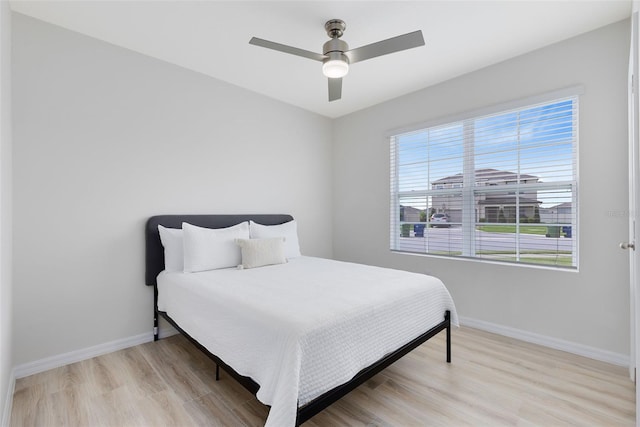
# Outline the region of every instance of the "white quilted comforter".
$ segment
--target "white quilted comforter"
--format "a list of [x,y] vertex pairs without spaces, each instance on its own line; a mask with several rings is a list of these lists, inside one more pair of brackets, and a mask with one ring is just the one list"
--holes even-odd
[[298,404],[302,406],[321,394],[349,380],[358,372],[442,321],[445,310],[451,310],[451,324],[458,326],[457,314],[450,294],[439,279],[426,275],[311,257],[299,257],[284,264],[251,269],[225,269],[186,274],[162,272],[158,277],[158,310],[164,311],[195,339],[242,375],[250,377],[261,386],[256,397],[271,408],[266,422],[266,426],[294,426]]

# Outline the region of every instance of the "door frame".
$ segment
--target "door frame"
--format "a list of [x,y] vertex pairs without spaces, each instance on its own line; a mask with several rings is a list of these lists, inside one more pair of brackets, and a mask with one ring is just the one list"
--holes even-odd
[[640,49],[639,16],[640,4],[639,0],[634,0],[631,21],[631,38],[629,60],[628,89],[629,143],[629,239],[627,247],[629,251],[629,257],[630,321],[630,344],[629,373],[630,377],[636,384],[636,423],[640,425],[640,389],[637,385],[637,367],[640,363],[640,318],[637,311],[640,306],[640,285],[638,281],[638,270],[640,251],[635,251],[636,235],[636,214],[638,210],[637,204],[640,199],[638,192],[640,188],[640,141],[639,137],[640,129],[639,87],[639,63]]

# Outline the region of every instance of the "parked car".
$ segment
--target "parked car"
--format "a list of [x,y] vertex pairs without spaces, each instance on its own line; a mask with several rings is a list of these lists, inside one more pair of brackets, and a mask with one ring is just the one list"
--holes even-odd
[[444,213],[436,213],[431,216],[430,220],[432,228],[433,227],[450,227],[448,214]]

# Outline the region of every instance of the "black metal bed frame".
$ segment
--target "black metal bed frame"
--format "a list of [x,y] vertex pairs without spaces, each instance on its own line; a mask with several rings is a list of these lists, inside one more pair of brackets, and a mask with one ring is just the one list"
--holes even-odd
[[[202,345],[185,331],[165,312],[158,311],[157,305],[158,299],[158,292],[156,278],[159,273],[164,267],[164,255],[157,229],[158,224],[173,228],[180,228],[183,221],[196,225],[217,228],[229,226],[251,219],[263,224],[272,225],[284,223],[292,219],[290,215],[166,215],[152,217],[147,221],[146,232],[146,284],[154,287],[154,342],[159,339],[158,323],[161,316],[200,350],[216,363],[216,380],[219,380],[220,367],[250,392],[255,395],[260,387],[252,378],[241,375],[215,355],[210,352]],[[448,309],[444,314],[444,320],[440,323],[401,347],[385,356],[381,359],[357,373],[351,380],[324,393],[305,405],[297,409],[296,427],[305,422],[380,372],[411,351],[442,331],[446,330],[446,362],[451,364],[451,314]]]

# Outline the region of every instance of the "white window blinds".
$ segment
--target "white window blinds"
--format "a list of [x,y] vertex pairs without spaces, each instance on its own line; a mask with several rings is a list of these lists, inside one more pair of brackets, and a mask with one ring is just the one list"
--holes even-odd
[[577,267],[577,143],[578,97],[574,96],[478,116],[391,136],[390,140],[391,150],[391,249],[397,251],[543,265],[571,268]]

